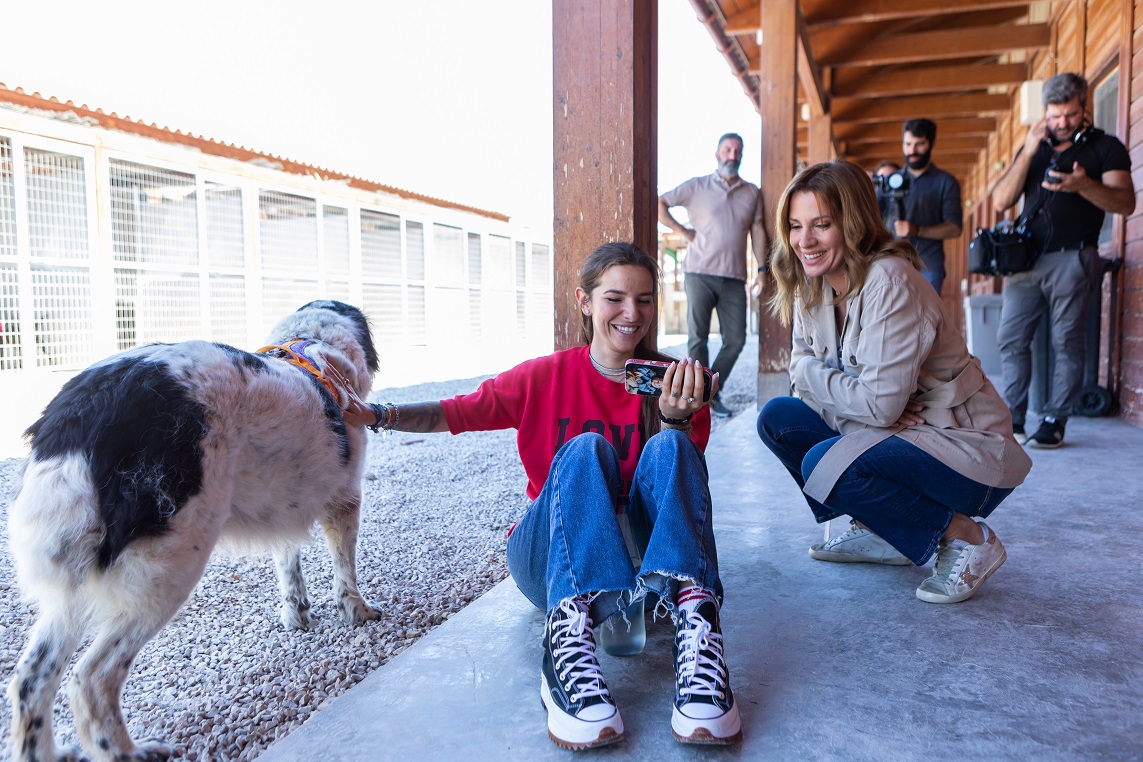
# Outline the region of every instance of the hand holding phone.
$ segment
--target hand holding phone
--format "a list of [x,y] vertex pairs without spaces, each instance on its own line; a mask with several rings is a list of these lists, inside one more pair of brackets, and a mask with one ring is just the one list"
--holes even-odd
[[[658,361],[631,359],[625,363],[625,386],[628,393],[654,396],[661,396],[666,372],[671,363]],[[713,384],[713,380],[710,372],[707,368],[703,368],[703,403],[709,402]],[[681,364],[676,369],[677,373],[681,368]]]

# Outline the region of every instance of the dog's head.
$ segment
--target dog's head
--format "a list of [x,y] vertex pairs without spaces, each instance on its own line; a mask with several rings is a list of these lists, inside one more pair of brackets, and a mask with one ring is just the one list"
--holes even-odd
[[366,316],[357,307],[334,300],[317,300],[304,305],[280,321],[271,332],[270,343],[279,343],[295,338],[307,338],[324,343],[343,353],[354,365],[362,361],[370,377],[378,371],[379,357]]

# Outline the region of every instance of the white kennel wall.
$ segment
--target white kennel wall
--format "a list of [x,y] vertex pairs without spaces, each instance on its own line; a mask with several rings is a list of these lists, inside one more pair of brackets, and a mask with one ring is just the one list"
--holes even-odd
[[[553,316],[551,237],[538,240],[508,223],[474,213],[278,170],[255,163],[207,155],[197,149],[0,106],[0,392],[34,400],[16,424],[22,431],[66,378],[102,357],[140,344],[204,338],[255,350],[282,315],[315,298],[335,298],[361,306],[369,317],[383,358],[377,387],[492,373],[551,350]],[[0,458],[13,454],[0,444]]]

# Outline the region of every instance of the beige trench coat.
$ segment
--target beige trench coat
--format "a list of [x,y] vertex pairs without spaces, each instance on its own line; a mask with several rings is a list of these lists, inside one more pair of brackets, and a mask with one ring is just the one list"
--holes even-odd
[[[832,302],[806,312],[800,300],[795,306],[790,371],[794,394],[821,415],[826,424],[846,436],[831,448],[805,486],[806,493],[823,503],[839,477],[858,455],[889,436],[900,436],[968,478],[993,487],[1013,488],[1021,484],[1031,467],[1031,459],[1013,437],[1010,412],[972,355],[931,285],[906,259],[887,255],[873,262],[862,290],[848,301],[845,322],[839,331]],[[895,425],[911,398],[926,406],[919,414],[927,423],[901,428]]]

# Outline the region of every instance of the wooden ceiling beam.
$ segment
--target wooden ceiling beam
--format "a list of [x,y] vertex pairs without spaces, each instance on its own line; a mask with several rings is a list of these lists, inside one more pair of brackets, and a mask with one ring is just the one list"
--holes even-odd
[[755,2],[732,15],[726,18],[725,33],[729,35],[745,35],[754,36],[761,28],[761,2]]
[[[933,161],[942,166],[952,163],[967,163],[977,160],[982,149],[974,150],[942,151],[938,149],[933,152]],[[854,151],[852,145],[844,156],[853,161],[877,160],[875,161],[890,160],[901,166],[903,160],[899,150],[892,152]]]
[[952,96],[912,96],[900,98],[865,99],[859,98],[835,98],[832,102],[832,112],[835,123],[903,121],[911,118],[924,117],[936,120],[943,118],[1005,112],[1012,108],[1011,98],[1007,95],[969,94]]
[[817,0],[803,0],[802,4],[807,23],[813,26],[843,24],[859,22],[865,23],[915,17],[1003,8],[1012,8],[1031,5],[1029,0],[944,0],[932,5],[920,3],[915,0]]
[[[959,182],[964,183],[964,179],[968,174],[977,164],[977,162],[958,161],[954,162],[939,162],[938,165],[940,169],[948,172],[958,179]],[[869,172],[873,172],[882,159],[872,157],[853,157],[843,156],[841,157],[859,166]]]
[[[814,28],[845,24],[870,23],[907,18],[926,17],[984,10],[1027,7],[1030,0],[942,0],[939,8],[922,7],[914,0],[831,0],[827,2],[803,2],[802,6],[807,24]],[[760,3],[756,2],[743,8],[726,19],[725,32],[730,35],[753,36],[760,28]]]
[[[938,125],[938,135],[934,147],[934,154],[939,156],[946,153],[957,152],[977,152],[987,147],[988,140],[986,136],[980,135],[961,135],[945,136]],[[898,129],[898,135],[896,140],[873,141],[867,142],[849,142],[848,147],[850,155],[872,155],[877,154],[889,156],[899,156],[902,152],[902,143]]]
[[960,30],[967,34],[975,34],[979,29],[1010,28],[1027,15],[1027,8],[1016,8],[944,15],[938,13],[906,20],[810,27],[811,38],[816,56],[820,58],[836,55],[847,55],[860,48],[863,44],[873,40],[891,40],[897,37]]
[[707,29],[718,49],[723,55],[731,70],[739,81],[746,95],[757,111],[761,114],[761,103],[758,88],[758,78],[749,71],[748,63],[749,59],[740,42],[726,35],[717,23],[718,17],[706,0],[690,0],[699,20]]
[[868,38],[851,50],[837,49],[820,55],[818,62],[820,66],[842,67],[855,66],[874,66],[898,63],[910,63],[958,58],[995,56],[1015,50],[1046,50],[1050,44],[1050,27],[1045,24],[953,29]]
[[[837,139],[848,143],[885,142],[900,141],[902,136],[902,124],[904,120],[894,122],[876,123],[853,123],[835,124],[834,129]],[[945,119],[938,121],[938,140],[952,136],[982,135],[987,136],[996,130],[996,119],[991,117]]]
[[892,69],[881,67],[875,69],[837,68],[832,80],[832,95],[836,97],[869,97],[948,92],[959,92],[996,86],[1013,86],[1027,80],[1027,65],[1022,63],[942,68],[922,68]]

